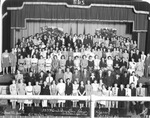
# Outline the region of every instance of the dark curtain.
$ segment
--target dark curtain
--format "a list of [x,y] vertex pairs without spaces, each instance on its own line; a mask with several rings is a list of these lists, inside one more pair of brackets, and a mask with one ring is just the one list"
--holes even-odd
[[8,16],[7,14],[3,19],[3,23],[2,21],[3,25],[3,32],[2,30],[3,39],[2,44],[3,48],[2,46],[2,51],[6,50],[7,48],[9,52],[10,50],[11,45],[10,47],[11,43],[11,35],[10,37],[11,31],[10,32],[11,23],[10,12],[8,12]]

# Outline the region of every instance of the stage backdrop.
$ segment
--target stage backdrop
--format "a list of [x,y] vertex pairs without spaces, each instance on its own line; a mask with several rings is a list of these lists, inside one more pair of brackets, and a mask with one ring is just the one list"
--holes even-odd
[[127,24],[125,23],[115,23],[93,22],[84,22],[74,21],[76,22],[70,21],[71,22],[64,21],[64,22],[62,21],[58,22],[52,21],[54,22],[35,21],[29,21],[26,23],[26,27],[25,29],[15,30],[15,34],[14,36],[16,41],[15,42],[19,39],[21,39],[23,37],[27,37],[31,35],[33,35],[37,33],[40,33],[41,31],[41,27],[48,26],[54,26],[58,27],[63,28],[64,32],[70,34],[76,34],[74,33],[81,34],[85,34],[83,33],[87,34],[89,33],[93,35],[95,34],[95,30],[97,29],[104,28],[113,28],[117,30],[117,35],[121,35],[126,37],[130,37],[131,38],[132,36],[130,32],[128,27],[132,25],[132,24],[125,25]]

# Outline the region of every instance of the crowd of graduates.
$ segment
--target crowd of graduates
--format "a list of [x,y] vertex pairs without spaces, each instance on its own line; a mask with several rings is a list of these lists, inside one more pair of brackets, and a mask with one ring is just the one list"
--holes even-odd
[[[141,96],[145,97],[145,89],[139,81],[143,76],[148,77],[150,73],[150,54],[145,55],[144,51],[140,52],[137,46],[137,42],[127,37],[127,38],[122,36],[104,37],[99,34],[92,35],[90,34],[85,35],[79,34],[70,35],[67,33],[61,36],[54,36],[49,33],[43,35],[39,34],[25,38],[23,36],[16,44],[10,53],[6,49],[2,56],[2,66],[4,75],[10,73],[15,74],[15,78],[10,86],[10,94],[15,95],[57,95],[61,96],[65,95],[80,96],[88,96],[92,94],[99,96]],[[61,107],[90,107],[89,102],[85,101],[79,101],[49,100],[51,101],[43,100],[44,101],[36,100],[11,100],[13,109],[15,107],[17,101],[20,105],[20,110],[24,110],[24,104],[31,105],[39,106],[41,104],[42,107],[47,107],[49,104],[52,108],[58,106]],[[127,112],[136,113],[138,114],[141,113],[144,107],[144,102],[118,102],[98,101],[95,106],[101,108],[126,108]],[[9,71],[8,67],[11,67],[11,70]]]

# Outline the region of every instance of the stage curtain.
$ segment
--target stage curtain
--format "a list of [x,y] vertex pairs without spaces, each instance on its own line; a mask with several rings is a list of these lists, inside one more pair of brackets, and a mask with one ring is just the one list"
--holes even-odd
[[43,20],[67,20],[84,21],[88,20],[93,21],[98,20],[98,21],[117,22],[134,22],[134,29],[137,30],[147,30],[147,22],[148,24],[147,17],[148,15],[146,14],[134,13],[133,9],[128,8],[110,7],[102,7],[104,6],[99,7],[83,8],[68,8],[67,6],[63,5],[44,5],[40,4],[42,5],[26,5],[20,10],[12,10],[11,13],[11,27],[15,28],[17,27],[19,28],[26,27],[25,21],[28,19]]

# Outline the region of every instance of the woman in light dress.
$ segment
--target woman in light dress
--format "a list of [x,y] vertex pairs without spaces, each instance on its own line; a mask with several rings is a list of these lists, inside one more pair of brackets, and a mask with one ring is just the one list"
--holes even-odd
[[38,61],[38,72],[42,72],[41,71],[45,72],[45,60],[43,56],[42,55]]
[[142,77],[144,74],[144,64],[139,57],[137,64],[136,65],[136,72],[135,70],[136,75],[139,75],[137,76]]
[[[64,84],[62,77],[59,81],[59,83],[57,85],[57,91],[59,96],[64,96],[65,94],[65,86],[66,88],[65,82]],[[58,106],[60,107],[64,107],[65,100],[58,100]]]
[[113,70],[113,61],[111,56],[110,55],[107,59],[106,64],[107,62],[107,69]]
[[[73,90],[72,95],[74,96],[78,96],[78,89],[79,85],[76,80],[73,82]],[[77,107],[77,101],[79,100],[73,100],[73,107]]]
[[37,68],[38,60],[36,57],[36,55],[33,55],[33,58],[31,60],[31,69],[33,72],[37,72]]
[[[20,79],[20,81],[17,85],[17,94],[20,95],[25,95],[25,89],[26,85],[24,84],[22,79]],[[24,110],[24,100],[18,100],[19,105],[19,107],[20,105],[19,110]]]
[[[104,84],[100,78],[98,89],[98,93],[97,94],[98,96],[102,96],[102,85]],[[98,106],[100,109],[101,105],[101,101],[96,102],[98,103]]]
[[52,59],[50,55],[48,55],[46,60],[45,63],[46,68],[45,66],[46,72],[49,71],[50,73],[52,66]]
[[[29,95],[33,95],[33,85],[32,87],[31,82],[28,82],[28,86],[25,87],[25,91],[27,96]],[[25,100],[25,104],[27,104],[27,106],[31,106],[32,104],[32,100]]]
[[99,83],[98,85],[97,80],[94,80],[94,83],[91,84],[92,88],[92,93],[93,95],[97,95],[98,91]]
[[23,80],[23,74],[21,74],[19,70],[17,70],[17,74],[15,76],[16,83],[19,83],[20,80]]
[[17,57],[15,52],[13,48],[12,51],[9,55],[10,56],[10,60],[11,72],[13,74],[15,74],[16,70]]
[[[11,85],[9,86],[10,94],[13,95],[17,95],[17,88],[15,80],[13,80]],[[16,107],[16,101],[18,100],[10,100],[10,101],[12,105],[12,109],[15,109]]]
[[[40,95],[41,91],[41,86],[40,86],[38,81],[36,81],[34,86],[33,87],[33,95]],[[40,102],[40,100],[35,100],[33,101],[35,106],[39,106]]]
[[[56,82],[57,81],[53,80],[51,85],[49,87],[51,95],[57,95],[57,87]],[[51,105],[51,109],[52,108],[56,107],[57,100],[51,100],[49,101]]]
[[27,55],[26,59],[25,57],[25,67],[27,72],[30,72],[31,66],[31,60],[30,55]]
[[25,68],[24,69],[25,64],[25,60],[21,54],[19,61],[18,59],[18,69],[22,72],[24,72]]
[[5,68],[6,70],[6,74],[8,74],[8,69],[10,61],[10,59],[9,55],[8,50],[5,50],[4,54],[3,52],[2,54],[2,58],[1,59],[3,71],[3,76],[5,73]]
[[94,64],[94,70],[99,70],[100,69],[100,65],[99,67],[100,63],[100,59],[98,59],[98,55],[95,55]]
[[80,70],[80,60],[78,56],[75,56],[74,59],[74,69],[76,69]]
[[129,67],[128,71],[129,71],[131,75],[134,70],[135,73],[136,65],[137,65],[133,58],[130,60],[133,60],[129,62]]
[[[87,79],[87,85],[86,83],[85,88],[86,96],[90,96],[92,93],[92,86],[89,79],[88,81]],[[86,101],[86,107],[90,107],[90,102]]]
[[63,71],[64,72],[65,72],[66,64],[66,60],[64,55],[62,55],[60,61],[59,62],[59,66]]
[[[101,92],[102,92],[101,96],[103,97],[107,96],[107,90],[105,85],[103,83],[102,88]],[[106,107],[106,101],[102,101],[100,102],[103,108]]]
[[[112,87],[108,87],[107,94],[106,96],[111,97],[112,95]],[[112,107],[112,101],[106,101],[106,106],[110,112],[110,108]]]

